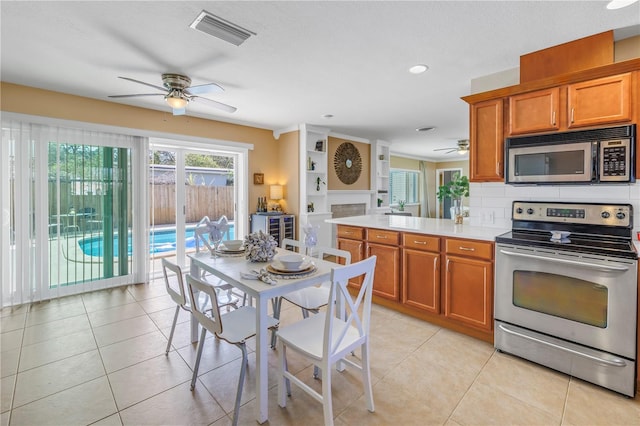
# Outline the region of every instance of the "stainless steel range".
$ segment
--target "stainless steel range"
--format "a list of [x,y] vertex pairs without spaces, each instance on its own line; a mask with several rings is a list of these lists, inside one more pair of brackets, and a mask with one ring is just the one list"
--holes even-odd
[[632,397],[636,391],[637,327],[637,253],[632,241],[633,215],[632,206],[627,204],[558,203],[516,201],[512,205],[512,231],[496,237],[495,326],[495,348],[510,353]]

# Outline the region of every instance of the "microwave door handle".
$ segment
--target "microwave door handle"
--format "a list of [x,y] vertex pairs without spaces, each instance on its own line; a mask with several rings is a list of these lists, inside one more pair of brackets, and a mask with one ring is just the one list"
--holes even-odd
[[629,268],[625,266],[618,266],[610,265],[606,266],[587,262],[570,260],[566,259],[560,259],[551,257],[521,253],[513,252],[501,249],[500,253],[511,256],[527,258],[571,265],[585,267],[602,271],[612,271],[621,272],[628,271]]

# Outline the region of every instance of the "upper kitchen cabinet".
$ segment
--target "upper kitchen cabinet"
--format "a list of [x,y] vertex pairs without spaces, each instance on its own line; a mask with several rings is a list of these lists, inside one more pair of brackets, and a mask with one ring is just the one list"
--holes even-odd
[[535,132],[553,131],[560,129],[560,89],[556,87],[554,88],[546,89],[522,94],[509,97],[509,135],[517,135]]
[[472,104],[470,108],[470,180],[477,182],[504,181],[503,153],[504,141],[503,129],[504,121],[503,113],[504,109],[503,102],[502,98],[488,100]]
[[567,94],[568,129],[606,124],[622,123],[631,121],[632,117],[631,99],[632,99],[631,73],[627,73],[568,85]]

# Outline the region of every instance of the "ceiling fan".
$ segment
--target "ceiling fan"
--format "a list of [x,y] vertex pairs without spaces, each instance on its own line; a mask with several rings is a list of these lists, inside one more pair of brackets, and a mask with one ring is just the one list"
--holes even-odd
[[465,139],[463,140],[458,140],[457,143],[457,147],[451,148],[446,148],[434,149],[434,151],[448,151],[444,153],[446,154],[456,152],[461,155],[462,155],[466,154],[469,150],[469,140]]
[[164,93],[154,93],[119,95],[110,95],[109,98],[120,98],[150,96],[163,96],[165,100],[173,110],[173,115],[185,115],[187,104],[192,101],[201,101],[215,108],[232,113],[238,108],[200,96],[199,95],[205,93],[219,93],[225,91],[222,87],[215,83],[211,83],[195,86],[191,86],[191,80],[188,76],[172,73],[162,73],[163,87],[126,77],[119,77],[119,78],[148,86],[162,91]]

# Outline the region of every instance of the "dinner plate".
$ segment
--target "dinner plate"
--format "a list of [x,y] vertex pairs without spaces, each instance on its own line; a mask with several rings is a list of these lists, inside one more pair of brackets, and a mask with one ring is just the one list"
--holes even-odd
[[228,249],[225,247],[220,246],[217,250],[220,253],[237,254],[246,252],[244,248],[237,250],[232,250]]
[[281,262],[276,259],[274,259],[270,265],[272,269],[278,272],[294,273],[301,272],[306,272],[310,267],[314,266],[310,259],[305,259],[299,267],[292,269],[286,268]]
[[294,275],[299,275],[311,273],[315,271],[316,270],[316,266],[312,263],[302,270],[292,271],[284,271],[276,270],[272,265],[272,264],[267,265],[266,270],[270,273],[277,275],[285,276]]

